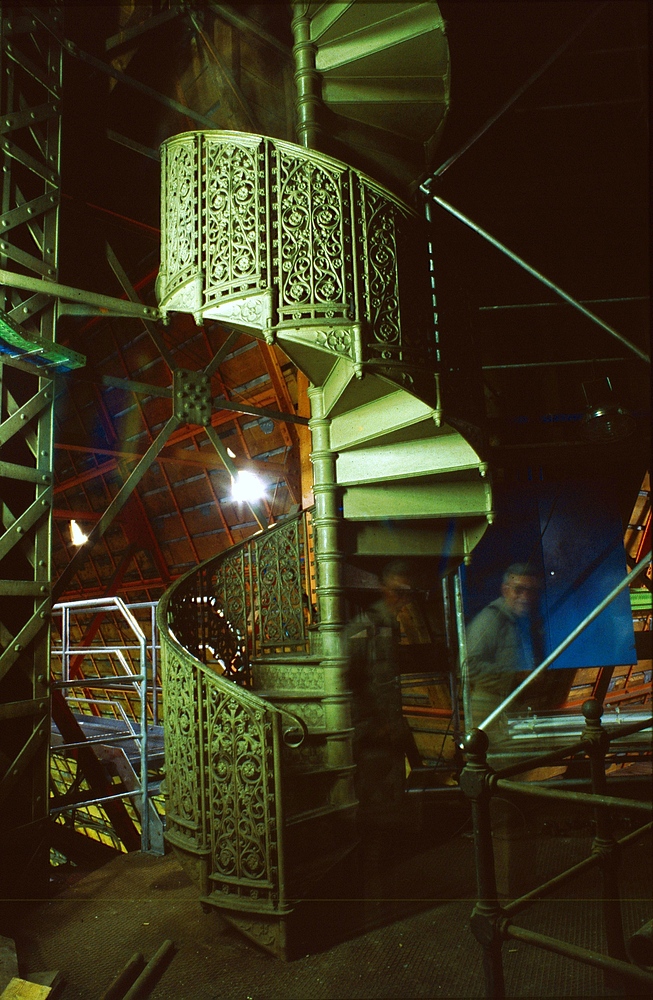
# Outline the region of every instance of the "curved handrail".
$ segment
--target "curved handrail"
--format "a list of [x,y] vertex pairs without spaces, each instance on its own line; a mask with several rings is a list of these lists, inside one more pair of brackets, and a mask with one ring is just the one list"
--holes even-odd
[[[308,733],[304,721],[284,707],[272,704],[246,688],[250,658],[274,646],[307,650],[307,621],[304,615],[303,585],[310,596],[310,513],[303,512],[197,566],[176,581],[163,596],[157,610],[165,695],[166,793],[167,840],[200,867],[203,896],[230,909],[277,913],[286,906],[285,896],[282,761],[284,743],[290,752],[300,747]],[[296,613],[297,628],[292,638],[277,635],[277,620],[288,608]],[[239,569],[243,575],[237,588]]]
[[230,679],[248,685],[250,659],[265,654],[287,652],[309,652],[308,628],[313,619],[313,609],[311,510],[290,517],[196,566],[181,577],[168,589],[159,602],[157,617],[161,634],[171,634],[181,648],[195,657],[200,663],[209,664]]

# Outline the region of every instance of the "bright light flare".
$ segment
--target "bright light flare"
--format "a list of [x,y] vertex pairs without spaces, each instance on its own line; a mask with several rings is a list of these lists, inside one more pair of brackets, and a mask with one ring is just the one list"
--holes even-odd
[[265,485],[259,477],[252,473],[245,471],[240,471],[236,478],[232,480],[232,488],[231,497],[233,501],[248,502],[255,501],[263,497],[265,490]]
[[76,546],[80,546],[84,544],[88,541],[88,537],[80,527],[76,521],[73,518],[70,522],[70,532],[72,544]]

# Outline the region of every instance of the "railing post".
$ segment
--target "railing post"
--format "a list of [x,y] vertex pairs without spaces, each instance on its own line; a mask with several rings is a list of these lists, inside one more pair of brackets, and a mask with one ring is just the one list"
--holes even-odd
[[[612,958],[628,962],[624,938],[618,880],[618,847],[612,833],[612,815],[610,810],[595,808],[593,812],[596,833],[592,846],[592,854],[599,855],[602,885],[602,909],[608,955]],[[610,742],[608,734],[601,724],[603,704],[593,698],[583,703],[582,710],[586,723],[581,738],[591,743],[587,751],[590,761],[592,789],[594,794],[605,796],[607,792],[607,783],[605,773],[605,758]],[[613,973],[605,972],[606,986],[620,986],[622,981]]]
[[322,651],[328,659],[340,659],[342,655],[340,636],[345,623],[342,575],[343,553],[339,537],[342,518],[336,475],[336,454],[330,447],[330,421],[324,414],[323,391],[312,386],[308,390],[311,403],[312,416],[309,424],[312,435],[312,448],[311,459],[314,470],[314,484],[315,510],[313,522],[317,577],[317,590]]
[[483,963],[485,980],[486,998],[505,998],[505,989],[501,951],[502,943],[500,924],[503,913],[497,898],[497,893],[490,811],[491,790],[489,780],[492,771],[487,763],[488,737],[482,730],[474,729],[464,740],[466,763],[460,778],[460,786],[471,803],[472,812],[478,899],[472,913],[470,923],[472,932],[483,948]]
[[300,143],[305,147],[313,149],[317,148],[317,137],[319,133],[318,115],[321,104],[321,80],[315,65],[316,48],[311,41],[311,19],[308,13],[308,3],[294,1],[293,8],[292,28],[294,40],[293,51],[295,63],[295,79],[297,95],[296,103],[297,119],[297,132]]

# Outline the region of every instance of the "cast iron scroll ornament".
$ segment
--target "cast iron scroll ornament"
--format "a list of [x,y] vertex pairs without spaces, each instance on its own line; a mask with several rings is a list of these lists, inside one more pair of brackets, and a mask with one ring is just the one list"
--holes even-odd
[[299,534],[302,525],[295,519],[272,533],[264,535],[256,541],[256,563],[261,627],[260,636],[262,648],[266,648],[301,642],[304,631],[304,610],[302,600],[302,572],[299,554],[301,549]]
[[[342,243],[343,204],[341,176],[308,161],[279,152],[278,159],[278,240],[280,267],[280,307],[322,306],[339,305],[341,313],[344,300],[344,281]],[[314,312],[296,308],[292,315],[294,319],[310,318]],[[330,311],[321,309],[328,316]]]
[[219,143],[205,142],[206,221],[206,288],[225,294],[258,288],[261,256],[259,212],[260,191],[257,150],[232,143]]
[[176,197],[169,201],[167,218],[168,238],[162,246],[166,258],[162,262],[162,268],[170,277],[171,284],[178,286],[195,275],[198,269],[198,243],[197,202],[194,196],[196,186],[197,164],[197,147],[190,141],[173,145],[167,150],[168,161],[167,165],[171,189],[176,192]]
[[179,655],[170,652],[165,666],[166,688],[165,736],[166,756],[166,807],[167,831],[177,845],[197,850],[204,848],[203,823],[203,813],[200,788],[200,759],[199,738],[200,726],[198,712],[199,699],[196,667]]
[[276,892],[276,825],[274,819],[273,732],[269,711],[244,702],[207,677],[207,743],[210,766],[208,777],[208,809],[212,819],[211,842],[211,880],[219,892],[245,898],[272,899]]
[[[399,304],[396,262],[397,258],[395,208],[389,201],[367,185],[363,185],[362,194],[366,221],[367,243],[367,293],[370,323],[375,341],[400,346],[401,335],[400,330]],[[393,356],[389,351],[387,357]]]

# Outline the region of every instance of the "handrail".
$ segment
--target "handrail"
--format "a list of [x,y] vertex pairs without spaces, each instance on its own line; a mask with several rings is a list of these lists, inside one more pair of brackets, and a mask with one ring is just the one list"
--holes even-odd
[[[301,745],[306,734],[305,724],[291,713],[258,697],[255,693],[234,682],[233,675],[221,674],[182,646],[178,638],[165,624],[169,604],[166,600],[159,621],[166,711],[164,721],[166,753],[166,839],[175,849],[191,860],[199,873],[202,897],[207,901],[245,912],[283,913],[287,908],[284,866],[283,789],[281,779],[282,743],[292,750]],[[283,715],[291,717],[300,730],[301,739],[290,739],[293,730],[282,730]]]
[[212,665],[230,679],[247,685],[249,665],[253,657],[283,652],[309,652],[308,628],[313,619],[313,607],[311,511],[307,510],[285,519],[264,532],[260,532],[195,567],[177,580],[160,599],[157,615],[160,632],[170,631],[181,647],[202,663]]
[[[279,914],[289,907],[285,896],[282,756],[297,749],[308,735],[305,723],[285,707],[274,705],[247,688],[249,662],[255,656],[271,651],[308,651],[306,604],[312,608],[310,512],[302,512],[200,564],[177,580],[161,598],[157,611],[166,708],[165,719],[167,840],[199,868],[203,899],[231,909]],[[282,629],[284,615],[290,618],[292,629]],[[292,719],[292,727],[284,726],[284,718]]]
[[[581,752],[587,752],[591,749],[593,740],[587,738],[583,738],[572,745],[534,756],[496,771],[492,775],[493,782],[526,772],[534,768],[557,763],[572,757]],[[615,729],[602,729],[607,742],[632,735],[653,725],[653,716],[641,722],[634,723]]]
[[[141,849],[145,852],[151,851],[153,847],[150,829],[148,775],[147,667],[147,641],[146,636],[138,621],[124,601],[116,595],[106,597],[63,602],[54,605],[53,610],[62,612],[62,681],[52,681],[52,687],[64,690],[71,688],[116,690],[122,688],[116,675],[86,679],[82,677],[72,680],[69,675],[70,659],[70,611],[81,613],[92,610],[110,610],[118,612],[124,619],[136,638],[139,652],[139,673],[132,673],[120,650],[115,650],[122,663],[129,685],[133,687],[139,700],[140,732],[134,737],[139,747],[139,788],[130,796],[140,798],[141,836]],[[97,798],[97,802],[109,801],[113,796]],[[125,717],[124,709],[120,705],[120,710]],[[151,641],[155,645],[154,633]],[[153,689],[157,685],[153,679]],[[90,703],[97,700],[87,699]],[[78,654],[85,651],[78,649]],[[75,808],[81,807],[78,803]]]
[[[653,723],[652,719],[626,727],[620,731],[607,730],[601,725],[602,705],[593,698],[583,704],[585,727],[580,741],[572,747],[530,758],[521,764],[494,772],[487,762],[488,738],[482,729],[474,729],[465,742],[467,762],[460,778],[460,786],[471,802],[473,818],[478,899],[471,917],[472,931],[483,948],[486,997],[504,998],[505,992],[501,946],[505,939],[519,940],[602,969],[616,983],[633,979],[653,987],[653,974],[627,961],[615,865],[615,853],[651,828],[650,822],[617,842],[613,836],[611,814],[613,810],[650,811],[650,804],[608,795],[605,771],[605,757],[612,740],[649,728]],[[497,892],[490,812],[491,796],[497,792],[534,795],[587,805],[593,808],[596,831],[590,856],[536,887],[506,906],[500,905]],[[512,917],[591,867],[601,872],[603,910],[607,955],[512,925]],[[580,750],[585,751],[590,759],[592,794],[573,792],[506,780],[507,776],[531,769],[535,765],[565,759]]]

